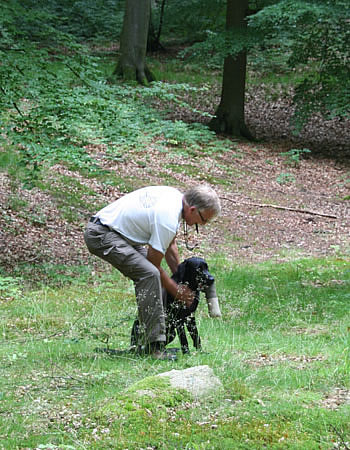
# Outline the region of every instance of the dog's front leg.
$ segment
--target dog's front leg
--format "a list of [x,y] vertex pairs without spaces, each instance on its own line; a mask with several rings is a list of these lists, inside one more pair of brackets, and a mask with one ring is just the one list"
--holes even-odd
[[141,337],[140,328],[140,324],[138,319],[134,319],[136,320],[134,321],[131,333],[131,342],[130,342],[132,347],[140,344],[140,335]]
[[178,320],[176,324],[176,328],[178,336],[180,341],[182,352],[184,354],[186,354],[190,353],[189,350],[188,340],[187,339],[184,325],[183,321]]
[[191,337],[192,338],[194,347],[198,350],[201,349],[201,342],[197,327],[195,317],[193,316],[191,316],[187,318],[187,323],[186,321],[187,327],[187,328]]
[[166,333],[166,345],[167,345],[174,340],[176,336],[176,332],[174,323],[172,322],[168,323],[167,322]]

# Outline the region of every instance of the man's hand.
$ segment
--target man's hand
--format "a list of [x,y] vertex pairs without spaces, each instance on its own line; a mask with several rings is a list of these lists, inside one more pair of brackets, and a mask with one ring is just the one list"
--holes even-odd
[[190,307],[192,304],[195,298],[195,292],[190,289],[187,285],[183,284],[178,284],[177,295],[176,293],[175,299],[185,304],[186,307]]

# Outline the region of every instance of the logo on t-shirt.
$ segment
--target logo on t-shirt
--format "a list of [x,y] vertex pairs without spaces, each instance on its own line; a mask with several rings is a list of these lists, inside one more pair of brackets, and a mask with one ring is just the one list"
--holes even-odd
[[157,200],[157,197],[148,192],[144,192],[140,197],[140,204],[145,208],[150,208],[154,206]]

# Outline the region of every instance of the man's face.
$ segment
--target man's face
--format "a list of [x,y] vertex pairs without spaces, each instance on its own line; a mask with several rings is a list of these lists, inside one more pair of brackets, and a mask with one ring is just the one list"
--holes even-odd
[[214,212],[210,210],[200,210],[193,206],[187,206],[189,207],[185,209],[184,214],[184,218],[186,222],[189,226],[191,226],[195,224],[204,225],[211,220],[214,216]]

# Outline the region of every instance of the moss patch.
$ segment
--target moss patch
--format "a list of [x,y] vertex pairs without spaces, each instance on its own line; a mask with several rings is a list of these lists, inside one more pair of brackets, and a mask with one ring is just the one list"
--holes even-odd
[[191,395],[186,391],[172,388],[169,379],[165,377],[150,376],[132,385],[122,393],[111,399],[101,407],[98,413],[99,420],[109,426],[111,436],[118,436],[119,445],[123,446],[120,440],[125,441],[125,445],[133,440],[135,445],[144,445],[156,439],[159,440],[161,436],[165,433],[168,426],[173,417],[188,409],[191,405],[192,399]]
[[119,416],[127,411],[138,415],[140,410],[146,408],[157,414],[163,409],[167,407],[175,407],[180,406],[186,402],[192,401],[192,397],[187,391],[178,389],[171,387],[169,379],[165,377],[150,376],[132,385],[120,395],[109,401],[100,409],[101,415],[114,415],[115,413]]

